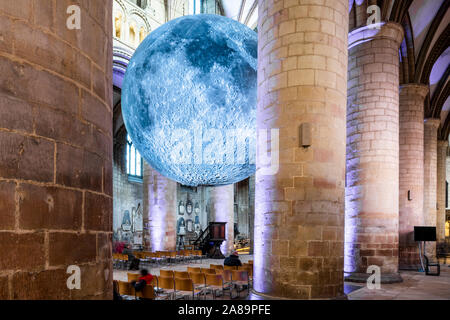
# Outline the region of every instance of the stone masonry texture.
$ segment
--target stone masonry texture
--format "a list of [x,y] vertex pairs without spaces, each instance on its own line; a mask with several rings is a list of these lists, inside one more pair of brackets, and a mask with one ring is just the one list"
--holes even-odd
[[[438,119],[428,118],[430,119],[425,119],[424,128],[424,226],[436,226],[437,208],[437,136],[440,120]],[[436,251],[436,242],[428,242],[426,245],[426,255],[430,258],[435,257]]]
[[[254,290],[267,296],[299,299],[334,298],[343,295],[344,217],[345,143],[348,47],[348,0],[259,0],[258,45],[258,107],[257,126],[259,130],[279,129],[279,169],[274,175],[263,175],[261,168],[265,166],[257,155],[257,171],[255,181]],[[311,125],[311,147],[301,147],[299,134],[300,128],[305,122]],[[272,135],[268,134],[267,144],[271,144]]]
[[[112,226],[112,112],[112,45],[112,0],[60,0],[56,1],[19,0],[15,1],[0,1],[0,245],[0,299],[112,299],[112,275],[111,248]],[[78,5],[81,10],[81,30],[69,30],[65,24],[69,16],[66,12],[69,5]],[[81,268],[81,290],[69,290],[66,284],[68,278],[67,269],[70,264]]]
[[438,140],[437,145],[437,214],[436,218],[437,238],[437,243],[445,242],[445,232],[446,212],[445,203],[446,181],[446,167],[447,153],[449,145],[447,140]]
[[400,119],[399,138],[399,235],[399,265],[400,269],[417,269],[420,264],[419,252],[417,244],[414,240],[414,227],[423,225],[424,164],[424,146],[423,142],[424,130],[424,104],[425,98],[428,93],[428,86],[412,84],[405,84],[400,87],[400,104],[399,115]]
[[377,34],[367,33],[365,27],[353,31],[348,38],[357,40],[354,44],[350,39],[348,79],[347,138],[346,209],[346,272],[355,273],[366,273],[368,266],[375,265],[381,268],[382,274],[396,274],[398,270],[399,166],[399,57],[398,50],[403,37],[403,30],[400,25],[393,23],[385,23]]

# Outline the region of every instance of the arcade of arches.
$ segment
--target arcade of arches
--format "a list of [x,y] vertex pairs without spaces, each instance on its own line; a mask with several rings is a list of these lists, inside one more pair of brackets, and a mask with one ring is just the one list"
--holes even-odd
[[[401,270],[420,270],[419,250],[413,236],[414,226],[436,226],[438,241],[427,243],[426,253],[432,260],[449,253],[448,172],[450,121],[449,80],[450,0],[243,0],[239,1],[217,0],[192,1],[68,0],[49,1],[17,0],[0,2],[0,299],[112,299],[113,269],[112,253],[118,243],[127,242],[137,250],[176,250],[215,221],[226,222],[226,240],[220,249],[226,256],[242,242],[253,260],[253,292],[262,296],[296,299],[331,299],[344,297],[344,281],[365,281],[369,265],[380,266],[382,284],[402,281]],[[257,174],[233,186],[190,188],[171,181],[152,169],[140,156],[128,136],[121,115],[120,97],[123,77],[131,55],[145,36],[167,21],[185,14],[216,13],[238,20],[258,32],[258,129],[279,128],[279,171],[271,176]],[[82,285],[80,290],[67,289],[67,267],[73,265],[81,267]],[[81,30],[67,29],[67,7],[75,4],[81,8]],[[309,127],[310,143],[303,148],[299,127]],[[381,19],[377,26],[367,24],[377,6]]]

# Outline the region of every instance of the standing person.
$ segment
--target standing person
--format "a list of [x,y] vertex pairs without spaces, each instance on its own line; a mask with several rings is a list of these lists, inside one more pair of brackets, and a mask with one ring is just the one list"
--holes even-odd
[[239,258],[238,252],[234,251],[231,255],[224,260],[224,265],[229,266],[242,266],[242,264]]
[[134,256],[130,245],[126,245],[124,251],[123,249],[122,254],[124,254],[128,255],[128,261],[130,261],[129,271],[130,270],[139,270],[139,266],[140,260],[138,259]]

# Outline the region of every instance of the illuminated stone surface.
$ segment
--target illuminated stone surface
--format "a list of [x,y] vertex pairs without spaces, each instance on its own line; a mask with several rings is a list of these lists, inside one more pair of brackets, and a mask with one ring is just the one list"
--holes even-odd
[[194,15],[172,20],[151,33],[139,47],[130,62],[124,79],[122,108],[124,120],[128,131],[140,153],[153,168],[165,176],[186,185],[225,185],[240,181],[255,173],[255,149],[257,62],[257,36],[255,32],[240,23],[227,18],[215,15]]

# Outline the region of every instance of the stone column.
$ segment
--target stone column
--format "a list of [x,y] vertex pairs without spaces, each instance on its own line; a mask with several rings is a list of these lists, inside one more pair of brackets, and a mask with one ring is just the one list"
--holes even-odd
[[176,239],[177,189],[177,183],[163,176],[144,162],[143,209],[144,239],[144,246],[146,250],[153,251],[168,251],[176,249]]
[[437,216],[436,220],[437,236],[437,243],[445,242],[445,233],[446,211],[445,205],[446,187],[446,168],[447,152],[449,145],[448,141],[439,140],[437,143]]
[[418,270],[420,267],[420,260],[418,247],[416,242],[414,242],[414,227],[423,225],[424,162],[424,121],[424,101],[429,90],[427,85],[405,84],[400,87],[400,104],[399,121],[400,125],[399,136],[399,250],[399,269],[411,269]]
[[[0,299],[112,299],[112,134],[112,0],[95,3],[77,1],[81,15],[81,29],[70,30],[67,26],[67,9],[74,1],[38,1],[0,1],[0,224]],[[69,265],[77,265],[81,271],[81,290],[70,290],[67,286]]]
[[254,229],[255,207],[255,177],[254,175],[250,177],[249,178],[249,227],[250,233],[249,231],[250,243],[250,249],[249,253],[252,254],[254,253]]
[[362,281],[368,277],[367,268],[373,264],[381,268],[382,282],[401,281],[398,271],[399,176],[399,47],[403,38],[403,29],[401,25],[393,23],[385,23],[380,30],[370,30],[366,26],[349,33],[349,69],[347,123],[347,165],[346,212],[346,255],[345,270],[349,280]]
[[212,187],[210,191],[210,222],[226,222],[226,231],[225,233],[226,241],[223,242],[221,248],[223,255],[227,256],[234,251],[234,185]]
[[[265,132],[269,138],[259,145],[260,153],[266,151],[266,143],[271,144],[270,150],[274,158],[269,167],[261,154],[257,156],[255,204],[254,259],[254,291],[263,295],[296,299],[335,298],[343,295],[343,256],[346,105],[348,49],[348,0],[337,0],[328,5],[322,0],[298,1],[259,0],[258,35],[258,103],[257,126],[260,134]],[[300,136],[301,127],[305,135]]]
[[[430,119],[425,119],[424,128],[424,226],[436,226],[437,210],[437,133],[440,123],[440,119],[428,118]],[[426,255],[430,258],[434,257],[436,253],[436,246],[434,242],[428,242],[426,245]]]

